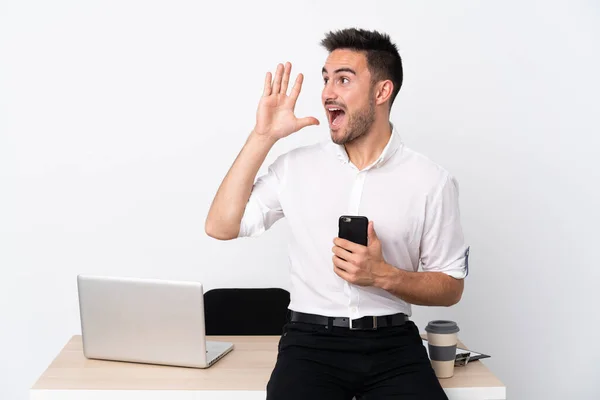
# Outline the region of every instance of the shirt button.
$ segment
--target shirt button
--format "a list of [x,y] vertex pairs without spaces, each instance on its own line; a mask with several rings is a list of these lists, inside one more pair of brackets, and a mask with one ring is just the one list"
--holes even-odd
[[358,310],[357,307],[351,307],[350,311],[353,313],[357,313]]

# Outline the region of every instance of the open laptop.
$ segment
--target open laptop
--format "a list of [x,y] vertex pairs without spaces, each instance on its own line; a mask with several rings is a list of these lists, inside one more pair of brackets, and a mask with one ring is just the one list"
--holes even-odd
[[106,277],[86,275],[78,275],[77,282],[84,355],[88,358],[186,367],[205,368],[209,367],[234,349],[233,343],[209,341],[205,338],[203,287],[199,282],[116,277]]

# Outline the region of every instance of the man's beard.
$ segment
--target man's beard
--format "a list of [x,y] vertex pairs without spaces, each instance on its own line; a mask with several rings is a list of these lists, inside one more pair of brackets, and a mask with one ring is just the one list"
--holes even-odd
[[362,109],[348,116],[348,120],[347,124],[346,133],[343,137],[339,138],[332,137],[333,142],[339,145],[344,145],[366,134],[372,126],[375,120],[375,110],[372,96],[369,96],[369,104]]

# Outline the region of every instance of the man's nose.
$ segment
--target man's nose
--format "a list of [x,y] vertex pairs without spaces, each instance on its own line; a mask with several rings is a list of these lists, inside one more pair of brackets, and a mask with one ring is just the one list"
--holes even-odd
[[324,86],[322,93],[322,97],[323,103],[324,103],[329,100],[335,100],[337,96],[334,90],[333,91],[333,86],[331,82],[327,82]]

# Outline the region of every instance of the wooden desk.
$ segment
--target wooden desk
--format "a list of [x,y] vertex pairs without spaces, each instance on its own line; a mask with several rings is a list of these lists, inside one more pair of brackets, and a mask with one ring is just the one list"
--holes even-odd
[[[208,369],[185,368],[87,359],[83,355],[81,335],[75,335],[66,345],[30,390],[30,400],[92,400],[171,399],[176,400],[199,399],[265,399],[265,388],[276,360],[279,336],[214,336],[207,339],[232,342],[236,345],[234,350]],[[456,367],[454,377],[440,380],[450,400],[502,400],[506,398],[506,387],[479,361],[474,361],[463,367]]]

